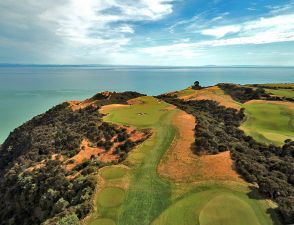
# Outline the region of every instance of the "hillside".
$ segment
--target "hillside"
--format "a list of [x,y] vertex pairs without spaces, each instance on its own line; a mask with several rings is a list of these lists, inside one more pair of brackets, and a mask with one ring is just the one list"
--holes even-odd
[[[4,200],[0,207],[0,224],[51,224],[64,225],[68,224],[103,225],[150,225],[206,225],[210,224],[231,225],[274,225],[294,223],[294,142],[290,140],[294,135],[293,123],[294,109],[291,96],[278,96],[265,90],[266,85],[250,85],[220,84],[209,87],[201,87],[198,81],[192,86],[186,89],[165,94],[156,97],[144,96],[135,92],[114,93],[110,92],[99,93],[84,101],[72,101],[61,104],[34,118],[13,131],[1,146],[0,153],[0,197]],[[287,89],[292,85],[275,86],[276,91]],[[268,113],[269,120],[263,120],[264,113]]]
[[10,134],[1,147],[0,152],[1,156],[0,167],[0,195],[2,202],[0,209],[0,224],[38,224],[42,223],[49,224],[61,217],[69,214],[74,217],[81,219],[87,215],[91,209],[90,201],[96,186],[96,179],[94,175],[97,169],[110,164],[115,164],[125,159],[130,150],[148,137],[149,131],[145,130],[139,131],[128,127],[118,126],[102,121],[102,114],[97,110],[103,105],[114,103],[126,103],[130,99],[142,95],[137,93],[128,92],[124,93],[101,93],[83,102],[74,102],[85,106],[78,108],[73,106],[72,102],[59,105],[25,123]]

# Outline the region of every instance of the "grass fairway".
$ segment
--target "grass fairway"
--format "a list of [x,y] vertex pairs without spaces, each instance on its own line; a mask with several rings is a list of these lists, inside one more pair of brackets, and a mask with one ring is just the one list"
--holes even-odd
[[294,134],[294,112],[285,105],[281,105],[267,102],[250,102],[244,105],[245,111],[247,119],[242,125],[241,127],[247,134],[251,136],[256,140],[263,143],[281,145],[283,144],[284,140],[293,138]]
[[[201,186],[200,184],[176,182],[172,180],[167,180],[160,178],[157,172],[157,167],[164,155],[172,144],[177,135],[178,130],[172,120],[179,110],[168,104],[151,97],[141,97],[139,103],[125,107],[111,108],[107,111],[108,115],[104,117],[105,121],[141,128],[151,128],[154,134],[135,149],[130,152],[124,164],[128,167],[127,171],[121,171],[122,167],[114,166],[107,167],[100,170],[100,174],[103,180],[102,187],[98,187],[96,206],[97,210],[92,214],[87,224],[93,225],[98,224],[104,224],[100,221],[108,221],[112,225],[112,221],[116,225],[196,225],[201,223],[201,225],[218,224],[214,223],[214,219],[225,225],[229,224],[239,225],[243,225],[243,220],[251,225],[272,225],[270,217],[266,213],[266,207],[257,200],[248,198],[245,189],[239,189],[233,185],[226,189],[222,184],[207,183]],[[214,210],[216,213],[213,220],[210,215]],[[220,213],[223,208],[226,213],[225,217]],[[183,190],[185,191],[178,194],[178,190]],[[119,189],[123,192],[118,195]],[[120,188],[125,189],[125,194]],[[232,218],[232,223],[227,222]],[[118,203],[112,203],[118,200]]]
[[276,89],[278,90],[272,89],[265,89],[266,93],[267,93],[281,97],[294,98],[294,89]]
[[[157,166],[161,158],[172,142],[175,135],[175,128],[171,123],[171,118],[177,110],[166,103],[151,97],[143,97],[139,99],[141,103],[135,104],[130,106],[110,109],[107,116],[103,119],[107,121],[125,125],[133,126],[139,128],[152,128],[153,132],[153,136],[143,143],[136,149],[130,152],[125,164],[130,167],[128,184],[125,184],[125,180],[121,178],[121,185],[119,182],[120,178],[115,180],[116,184],[129,187],[126,194],[124,202],[119,206],[115,208],[108,208],[105,204],[108,196],[113,199],[110,195],[104,196],[101,203],[101,195],[105,195],[102,189],[97,196],[98,201],[97,210],[91,218],[109,218],[113,220],[118,224],[129,225],[137,225],[138,221],[142,225],[147,225],[159,215],[170,203],[171,188],[169,182],[160,179],[156,171]],[[114,167],[110,167],[112,171],[102,171],[102,176],[106,177],[105,181],[107,185],[114,181],[108,178],[113,177]]]
[[240,191],[229,189],[216,185],[212,184],[203,188],[208,190],[200,190],[201,188],[197,191],[189,193],[181,197],[168,207],[157,219],[153,221],[152,225],[179,225],[177,224],[186,225],[241,225],[245,224],[256,225],[274,225],[269,215],[266,214],[266,205],[254,199],[250,199],[247,195]]
[[103,189],[98,196],[97,202],[103,207],[114,207],[119,205],[123,202],[125,197],[125,193],[122,189],[114,187],[110,187]]
[[115,225],[115,222],[113,220],[109,219],[99,219],[95,220],[88,224],[91,225]]
[[128,171],[129,170],[123,167],[119,167],[111,166],[113,167],[108,167],[104,168],[101,170],[101,174],[104,179],[116,179],[121,178],[127,174]]

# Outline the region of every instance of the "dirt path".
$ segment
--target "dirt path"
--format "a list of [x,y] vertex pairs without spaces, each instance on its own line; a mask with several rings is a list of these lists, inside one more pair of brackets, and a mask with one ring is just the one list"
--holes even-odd
[[208,180],[222,180],[241,181],[239,176],[233,168],[233,163],[229,151],[214,155],[197,156],[192,152],[192,148],[194,141],[194,129],[196,121],[193,116],[182,111],[179,111],[173,119],[173,123],[178,129],[178,133],[166,155],[160,163],[157,169],[160,176],[180,182],[194,182]]

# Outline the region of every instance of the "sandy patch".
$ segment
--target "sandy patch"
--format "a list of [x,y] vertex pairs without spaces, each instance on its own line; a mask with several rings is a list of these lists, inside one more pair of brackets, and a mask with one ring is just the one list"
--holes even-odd
[[207,180],[228,180],[239,181],[239,176],[233,168],[233,162],[228,151],[215,155],[196,156],[192,151],[192,147],[194,143],[194,129],[196,121],[193,116],[182,111],[181,111],[174,117],[173,122],[178,128],[178,135],[171,146],[166,155],[160,163],[157,169],[159,174],[163,177],[177,181],[193,182]]
[[[116,135],[110,140],[113,144],[111,148],[107,151],[103,148],[95,147],[91,147],[91,143],[86,139],[82,140],[79,153],[74,156],[66,161],[65,164],[67,164],[65,167],[67,171],[70,171],[75,167],[83,162],[91,159],[91,157],[95,157],[100,161],[106,163],[110,163],[114,161],[119,159],[119,155],[115,152],[117,147],[118,147],[126,142],[125,141],[121,142],[117,142],[116,139],[117,139],[117,135]],[[123,126],[120,128],[125,128],[130,137],[128,139],[132,141],[133,142],[144,140],[148,138],[150,134],[140,131],[132,129],[134,128],[127,127],[123,127]],[[73,161],[70,164],[69,161]]]
[[80,164],[86,160],[89,160],[92,156],[96,156],[99,154],[104,152],[105,150],[101,148],[95,147],[90,147],[90,143],[88,140],[84,139],[81,144],[79,153],[66,161],[65,163],[67,163],[70,161],[74,162],[66,165],[66,170],[70,171],[71,170],[76,166],[79,164]]
[[85,100],[87,101],[67,101],[67,102],[72,110],[75,111],[80,110],[78,109],[83,109],[89,106],[91,106],[95,108],[99,108],[94,104],[96,101],[91,101]]
[[109,104],[111,105],[106,105],[101,107],[99,110],[99,112],[103,114],[107,114],[110,110],[117,108],[127,107],[130,105],[120,104]]
[[38,163],[34,166],[30,167],[25,170],[27,172],[34,172],[32,171],[37,170],[43,168],[45,166],[44,161],[44,159],[42,162]]

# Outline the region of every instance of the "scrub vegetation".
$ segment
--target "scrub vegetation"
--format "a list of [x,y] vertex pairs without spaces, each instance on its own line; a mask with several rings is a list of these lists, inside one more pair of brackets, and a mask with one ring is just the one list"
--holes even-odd
[[[88,106],[73,110],[70,103],[64,103],[53,108],[47,112],[34,118],[13,131],[0,148],[0,196],[1,200],[0,209],[0,224],[56,224],[67,224],[75,218],[83,219],[91,210],[91,199],[97,183],[94,175],[97,169],[108,164],[115,164],[125,159],[130,150],[148,137],[147,131],[142,131],[142,138],[134,140],[132,136],[137,131],[133,130],[129,133],[127,128],[103,122],[102,115],[97,111],[101,105],[114,102],[126,103],[128,99],[142,95],[137,93],[129,92],[123,94],[113,93],[101,93],[86,101]],[[83,145],[85,138],[90,146]]]

